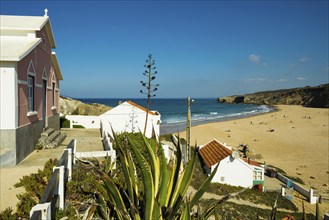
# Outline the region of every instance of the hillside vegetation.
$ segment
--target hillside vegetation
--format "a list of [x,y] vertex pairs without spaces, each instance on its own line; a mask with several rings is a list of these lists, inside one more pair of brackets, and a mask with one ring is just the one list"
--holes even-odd
[[240,103],[251,104],[264,105],[262,104],[269,105],[281,105],[279,104],[288,105],[301,105],[306,107],[327,108],[329,107],[329,84],[318,85],[320,86],[309,87],[309,86],[301,88],[286,89],[271,91],[266,91],[243,95],[225,96],[227,97],[218,98],[217,101],[223,103]]

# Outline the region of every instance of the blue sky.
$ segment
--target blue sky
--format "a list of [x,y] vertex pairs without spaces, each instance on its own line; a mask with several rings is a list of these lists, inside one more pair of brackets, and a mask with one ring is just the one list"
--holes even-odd
[[145,61],[149,52],[155,57],[158,74],[155,82],[161,84],[156,96],[161,98],[192,97],[216,97],[267,90],[296,87],[328,83],[328,1],[154,1],[1,1],[1,15],[24,15],[43,16],[45,7],[48,9],[57,47],[56,51],[60,64],[64,79],[61,83],[61,94],[72,97],[81,98],[142,98],[140,80],[145,80],[143,74]]

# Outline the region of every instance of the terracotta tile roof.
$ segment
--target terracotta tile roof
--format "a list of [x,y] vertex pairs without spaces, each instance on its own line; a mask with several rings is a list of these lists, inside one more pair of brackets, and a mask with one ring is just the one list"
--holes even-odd
[[214,139],[208,143],[198,151],[203,160],[206,166],[209,168],[213,165],[216,164],[225,158],[232,154],[232,151],[216,140]]
[[[146,112],[147,112],[147,109],[129,100],[126,102],[128,103]],[[149,114],[154,115],[159,115],[157,113],[153,111],[149,111]]]
[[248,158],[241,158],[242,160],[248,164],[253,165],[251,166],[256,166],[261,167],[261,166],[258,162],[251,160],[246,159]]

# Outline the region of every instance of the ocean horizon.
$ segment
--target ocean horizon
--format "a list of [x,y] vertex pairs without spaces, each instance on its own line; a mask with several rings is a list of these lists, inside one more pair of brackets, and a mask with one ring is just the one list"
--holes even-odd
[[[216,98],[190,98],[194,101],[191,104],[191,122],[192,126],[214,122],[217,122],[231,120],[238,118],[243,118],[268,112],[274,111],[274,108],[264,105],[238,104],[230,104],[217,102]],[[150,110],[157,111],[161,114],[161,119],[160,134],[166,134],[173,133],[182,131],[186,128],[187,112],[187,98],[152,98],[151,103]],[[85,103],[98,103],[113,107],[117,106],[121,102],[130,100],[141,106],[146,107],[148,101],[144,98],[74,98]]]

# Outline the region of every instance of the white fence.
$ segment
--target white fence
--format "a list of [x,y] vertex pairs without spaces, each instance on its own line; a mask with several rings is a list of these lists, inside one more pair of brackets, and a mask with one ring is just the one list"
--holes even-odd
[[70,128],[73,128],[74,125],[80,125],[86,128],[87,129],[99,129],[100,127],[100,117],[98,116],[92,116],[74,115],[67,115],[64,117],[70,121]]
[[315,204],[318,200],[318,197],[314,195],[314,190],[311,188],[308,190],[299,185],[292,181],[290,179],[279,173],[277,173],[277,179],[278,179],[282,182],[288,185],[288,180],[289,182],[290,180],[291,186],[294,190],[298,192],[305,197],[306,197],[311,204]]
[[[49,181],[44,193],[41,198],[39,203],[32,208],[30,212],[30,219],[55,219],[56,210],[57,206],[60,209],[64,209],[65,201],[65,187],[68,181],[70,181],[72,177],[72,168],[75,163],[76,159],[82,158],[95,157],[103,157],[107,156],[111,157],[111,161],[115,161],[116,153],[114,150],[110,151],[79,152],[76,152],[76,141],[74,138],[68,145],[64,151],[60,159],[57,164],[53,169],[53,173]],[[114,167],[115,169],[115,162]]]

